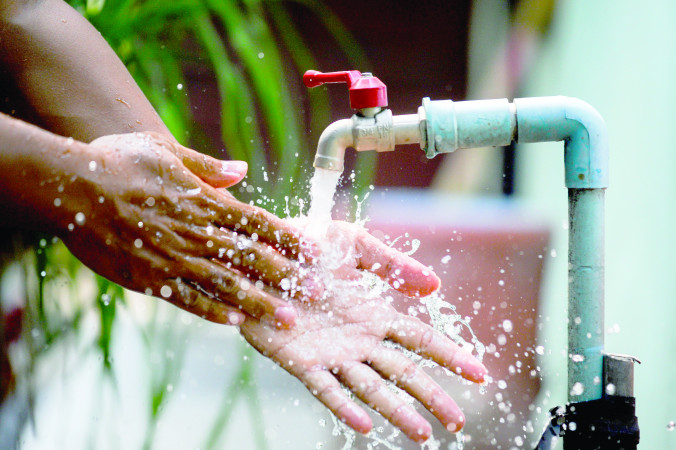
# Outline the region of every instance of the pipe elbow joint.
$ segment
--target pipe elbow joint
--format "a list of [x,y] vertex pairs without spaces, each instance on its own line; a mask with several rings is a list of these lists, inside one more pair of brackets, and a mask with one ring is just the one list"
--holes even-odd
[[564,151],[565,177],[566,187],[582,189],[608,188],[608,170],[609,148],[606,124],[600,114],[589,104],[576,98],[560,96],[515,99],[517,122],[517,142],[522,143],[564,140],[565,144]]
[[346,148],[354,145],[352,129],[353,121],[350,119],[341,119],[329,125],[322,133],[319,139],[317,150],[314,161],[314,167],[335,171],[343,172],[344,167],[344,157]]

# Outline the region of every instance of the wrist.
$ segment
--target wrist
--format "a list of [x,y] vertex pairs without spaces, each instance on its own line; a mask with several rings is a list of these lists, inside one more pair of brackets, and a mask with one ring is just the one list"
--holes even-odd
[[0,119],[0,167],[2,174],[0,181],[0,189],[3,193],[3,205],[7,213],[4,219],[8,224],[61,235],[68,230],[70,224],[75,224],[77,211],[87,215],[93,206],[87,196],[82,195],[82,190],[91,190],[92,184],[86,173],[88,161],[95,159],[86,157],[89,150],[86,144],[56,135],[21,121],[3,115]]

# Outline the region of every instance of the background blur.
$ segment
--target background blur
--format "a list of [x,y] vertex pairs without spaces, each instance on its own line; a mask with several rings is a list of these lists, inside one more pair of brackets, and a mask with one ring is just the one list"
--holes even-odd
[[[341,46],[304,1],[280,3],[314,57],[315,69],[325,71],[352,69],[371,71],[386,84],[393,114],[415,113],[423,97],[458,100],[483,98],[564,95],[580,98],[595,107],[607,122],[611,147],[611,184],[606,196],[606,351],[635,355],[643,363],[635,367],[637,408],[643,449],[676,448],[676,433],[668,424],[676,419],[676,241],[676,148],[671,123],[676,115],[676,29],[675,1],[584,0],[431,0],[423,2],[332,0],[323,2],[358,43],[358,56]],[[441,255],[422,246],[418,258],[444,272],[448,298],[455,300],[458,287],[474,291],[457,304],[469,316],[480,340],[490,348],[487,363],[494,374],[505,370],[506,390],[491,386],[485,395],[459,387],[459,400],[466,408],[470,438],[465,448],[529,448],[545,424],[547,409],[566,402],[567,198],[563,180],[563,146],[556,144],[527,144],[516,148],[468,150],[430,160],[414,145],[377,157],[371,213],[373,231],[410,232],[424,243],[427,235]],[[345,437],[333,435],[330,416],[296,382],[267,361],[240,349],[237,334],[162,308],[157,312],[145,298],[130,298],[116,316],[116,339],[110,350],[115,372],[114,382],[105,382],[112,369],[101,369],[100,356],[84,348],[99,335],[86,331],[55,346],[33,371],[40,395],[34,401],[34,420],[21,437],[24,448],[159,448],[349,448]],[[230,154],[216,95],[220,80],[189,59],[184,78],[196,121],[208,136]],[[350,116],[346,89],[338,85],[326,89],[331,110],[321,123],[306,124],[307,141],[314,144],[328,122]],[[306,117],[313,108],[299,80],[292,75],[290,91],[300,116]],[[506,257],[521,260],[506,276],[507,289],[498,289],[498,270]],[[129,317],[154,317],[154,326],[138,331]],[[287,70],[295,50],[280,52]],[[456,266],[443,266],[443,251],[452,256]],[[139,406],[138,398],[153,404],[150,415]],[[441,448],[453,447],[454,439],[442,438]],[[349,167],[361,169],[349,150]],[[80,290],[95,290],[90,279]],[[256,361],[235,367],[231,361]],[[528,355],[515,358],[516,348]],[[366,67],[350,66],[360,60]]]

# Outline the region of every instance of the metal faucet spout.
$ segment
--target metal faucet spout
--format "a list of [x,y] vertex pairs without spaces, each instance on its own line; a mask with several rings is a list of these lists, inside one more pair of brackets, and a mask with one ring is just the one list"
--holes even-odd
[[344,166],[344,157],[346,148],[351,147],[358,151],[368,151],[373,150],[381,152],[395,150],[395,145],[421,143],[423,134],[420,115],[416,114],[393,116],[389,109],[380,109],[377,113],[370,116],[362,114],[354,114],[351,119],[339,120],[329,125],[320,136],[314,162],[314,167],[343,172]]
[[320,168],[342,172],[344,167],[344,156],[346,148],[353,146],[352,119],[341,119],[329,125],[322,133],[319,139],[317,150],[314,161],[314,168]]

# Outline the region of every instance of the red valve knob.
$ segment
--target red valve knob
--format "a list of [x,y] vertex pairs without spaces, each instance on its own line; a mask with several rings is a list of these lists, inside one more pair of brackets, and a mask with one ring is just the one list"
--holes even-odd
[[325,83],[337,83],[344,82],[349,85],[350,105],[352,109],[360,109],[376,107],[387,107],[387,90],[386,85],[377,78],[368,73],[363,74],[356,70],[324,73],[313,70],[307,70],[303,77],[303,81],[306,86],[311,88],[319,86]]

